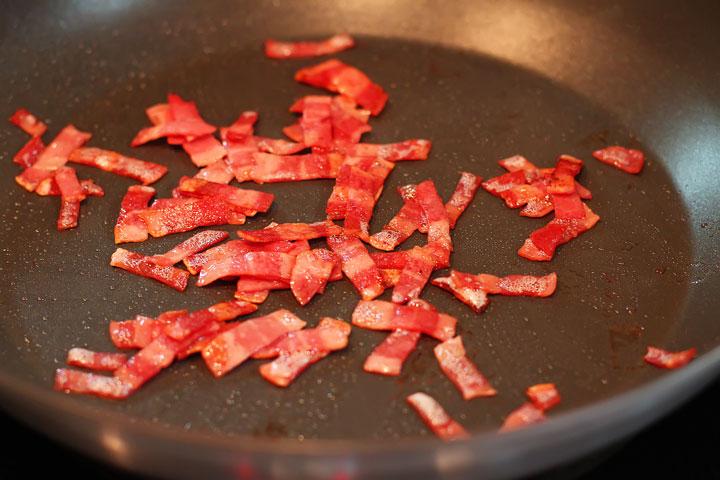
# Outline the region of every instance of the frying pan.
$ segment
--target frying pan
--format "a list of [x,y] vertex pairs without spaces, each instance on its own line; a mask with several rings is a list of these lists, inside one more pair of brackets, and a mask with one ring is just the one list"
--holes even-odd
[[[94,134],[90,144],[165,164],[171,172],[157,184],[158,197],[167,197],[180,176],[194,173],[184,153],[160,142],[132,150],[128,142],[147,121],[142,110],[173,92],[196,101],[203,116],[213,124],[228,125],[242,109],[260,111],[259,134],[279,138],[281,127],[295,121],[287,109],[294,99],[318,90],[292,82],[292,73],[316,60],[271,61],[262,57],[264,38],[305,39],[347,30],[357,37],[358,47],[337,57],[358,67],[389,92],[390,102],[364,141],[382,143],[411,138],[431,138],[434,143],[429,161],[400,163],[389,178],[370,227],[375,231],[387,222],[401,205],[395,187],[432,178],[446,198],[464,169],[488,178],[502,173],[495,161],[519,152],[541,167],[551,166],[560,152],[587,159],[580,181],[594,192],[590,207],[602,217],[597,227],[560,248],[553,262],[538,264],[517,257],[516,251],[528,234],[548,221],[524,218],[481,191],[454,230],[454,269],[500,274],[558,272],[558,291],[549,299],[495,298],[486,312],[479,316],[441,290],[429,286],[422,296],[457,318],[468,353],[499,391],[498,397],[465,402],[438,369],[432,355],[433,341],[423,338],[399,379],[362,373],[362,360],[385,335],[355,328],[349,347],[307,370],[289,389],[279,389],[264,383],[251,362],[221,379],[212,379],[198,358],[175,364],[123,403],[51,391],[53,372],[73,345],[109,351],[108,321],[180,308],[198,309],[232,297],[231,283],[180,292],[108,266],[114,223],[122,194],[133,181],[78,166],[79,177],[92,178],[105,188],[105,198],[84,201],[77,230],[56,232],[57,199],[32,196],[12,182],[17,170],[8,160],[26,139],[11,126],[0,133],[0,151],[5,159],[0,227],[4,232],[0,383],[4,408],[30,425],[80,451],[137,472],[166,477],[292,478],[505,477],[535,472],[607,446],[657,419],[715,378],[720,367],[720,326],[716,320],[720,256],[716,247],[719,92],[714,5],[702,3],[600,2],[541,1],[363,2],[16,2],[4,4],[1,67],[4,112],[23,107],[50,121],[49,137],[69,123]],[[270,222],[321,220],[332,180],[257,186],[276,195],[274,208],[241,228],[256,229]],[[545,424],[501,436],[495,433],[505,415],[523,402],[524,387],[546,381],[556,382],[564,397]],[[403,401],[413,391],[427,391],[474,434],[469,440],[450,444],[435,441]],[[314,325],[322,315],[348,319],[358,295],[346,281],[334,283],[305,309],[297,306],[288,292],[274,292],[258,313],[288,306]],[[640,176],[630,176],[590,159],[592,149],[618,143],[643,149],[649,161]],[[697,346],[700,356],[679,372],[660,371],[642,363],[646,344],[674,350]],[[165,250],[191,235],[185,233],[129,246],[147,255]],[[403,248],[425,241],[416,235]]]

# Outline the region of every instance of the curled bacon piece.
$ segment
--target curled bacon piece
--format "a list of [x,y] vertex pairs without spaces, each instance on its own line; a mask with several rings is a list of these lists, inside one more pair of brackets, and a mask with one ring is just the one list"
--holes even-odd
[[47,129],[47,126],[30,112],[21,108],[16,111],[9,119],[9,121],[33,137],[39,137],[43,135]]
[[199,170],[198,173],[192,177],[216,183],[227,184],[234,178],[234,174],[225,160],[221,160],[210,164],[207,166]]
[[152,261],[161,266],[171,266],[185,259],[188,256],[203,251],[229,237],[229,233],[222,231],[208,230],[194,235],[162,255],[157,255],[150,257]]
[[411,139],[400,142],[388,144],[352,143],[337,143],[330,149],[348,156],[361,157],[375,157],[392,162],[408,160],[426,160],[429,154],[432,144],[431,140],[419,139]]
[[70,167],[64,166],[58,168],[55,172],[54,179],[59,189],[63,201],[68,202],[80,202],[86,198],[80,183],[77,178],[75,170]]
[[82,367],[94,370],[107,370],[114,371],[126,362],[127,356],[123,353],[111,353],[97,352],[82,348],[75,348],[68,350],[67,361],[68,365]]
[[164,312],[157,319],[137,314],[134,319],[122,321],[110,321],[110,337],[116,347],[121,348],[143,348],[163,332],[164,328],[174,319],[188,312],[184,310]]
[[243,276],[248,276],[268,280],[279,280],[289,284],[296,259],[296,255],[286,253],[258,251],[260,252],[245,252],[238,255],[231,255],[206,263],[201,269],[197,283],[198,286],[205,286],[220,278],[231,278]]
[[184,198],[206,198],[210,197],[218,199],[227,203],[244,215],[251,216],[258,212],[267,212],[271,205],[274,199],[274,195],[272,194],[249,189],[244,189],[220,183],[205,180],[197,178],[191,178],[183,177],[181,180],[177,189],[177,193]]
[[478,314],[483,312],[489,303],[487,292],[480,288],[475,288],[456,284],[452,277],[437,277],[431,281],[432,284],[448,291],[454,295],[460,300],[472,308]]
[[167,171],[167,167],[151,162],[145,161],[122,155],[116,152],[94,148],[78,148],[71,153],[68,158],[70,162],[72,162],[95,167],[99,169],[140,181],[145,185],[153,183],[165,175]]
[[[61,192],[57,183],[53,177],[44,180],[39,184],[35,191],[36,194],[43,196],[60,196]],[[91,179],[79,181],[82,194],[88,196],[104,196],[104,190]]]
[[501,432],[513,430],[545,421],[546,417],[543,410],[532,403],[526,403],[509,414],[506,418],[500,430]]
[[173,137],[186,139],[187,138],[193,138],[202,137],[213,133],[217,128],[202,121],[192,120],[174,120],[169,122],[141,129],[131,142],[131,146],[135,147],[163,137]]
[[447,340],[454,337],[457,319],[449,315],[415,306],[406,306],[380,300],[367,301],[362,299],[354,309],[352,316],[352,325],[374,330],[393,330],[400,329],[424,333],[441,341]]
[[339,258],[331,252],[323,249],[318,249],[300,253],[297,257],[291,276],[290,287],[294,296],[301,305],[306,305],[313,297],[317,293],[321,292],[331,276],[335,266],[339,262]]
[[602,162],[615,167],[628,173],[635,174],[639,173],[642,169],[644,165],[644,155],[642,151],[634,149],[630,149],[620,146],[612,146],[606,148],[594,151],[592,156]]
[[114,235],[115,243],[132,242],[138,242],[145,241],[148,237],[148,229],[146,223],[139,217],[139,212],[146,209],[152,197],[155,193],[155,189],[148,186],[140,186],[134,185],[129,187],[127,192],[121,202],[121,209],[114,230]]
[[265,55],[269,58],[279,59],[298,58],[312,57],[336,53],[353,47],[355,43],[351,36],[347,34],[338,34],[321,41],[315,42],[308,41],[298,42],[282,42],[269,39],[265,41]]
[[23,167],[28,168],[32,166],[37,160],[41,152],[43,151],[45,147],[40,136],[32,137],[18,152],[13,158],[13,162]]
[[407,262],[404,267],[392,294],[392,301],[396,303],[404,303],[419,296],[429,279],[435,265],[435,262],[432,256],[425,248],[419,247],[415,247],[409,252]]
[[453,250],[448,216],[441,199],[438,194],[432,181],[428,180],[421,183],[417,186],[416,193],[416,198],[422,209],[427,220],[428,230],[428,244],[435,261],[436,268],[443,268],[449,265],[450,252]]
[[77,227],[79,215],[80,205],[80,201],[73,201],[61,200],[61,205],[57,225],[58,230],[64,230]]
[[557,281],[557,276],[554,272],[544,276],[522,275],[512,275],[501,278],[493,275],[487,274],[472,275],[457,271],[452,270],[451,275],[453,282],[460,287],[479,288],[490,294],[498,294],[510,296],[527,296],[546,297],[552,295],[556,289]]
[[304,98],[302,116],[300,125],[303,131],[303,144],[309,147],[316,146],[327,146],[331,144],[333,139],[333,127],[331,117],[331,107],[332,99],[328,96],[308,96]]
[[237,231],[238,236],[248,241],[262,243],[273,242],[283,240],[305,240],[336,235],[342,233],[342,228],[335,224],[330,220],[326,220],[309,224],[305,223],[292,223],[280,224],[254,231]]
[[88,372],[63,368],[58,368],[55,373],[54,384],[54,389],[59,390],[63,390],[75,393],[91,394],[107,398],[120,399],[128,397],[132,392],[131,387],[115,376],[109,376]]
[[417,342],[421,336],[420,332],[397,329],[390,333],[383,342],[376,347],[367,358],[364,364],[363,369],[368,372],[377,373],[390,376],[396,376],[401,374],[403,364],[409,355],[416,347]]
[[577,236],[581,233],[590,229],[596,224],[600,217],[591,211],[590,208],[583,204],[585,211],[585,218],[581,219],[567,219],[555,218],[547,225],[531,233],[530,238],[528,238],[517,253],[522,257],[537,261],[549,261],[553,256],[556,248],[560,245],[566,243]]
[[[355,223],[351,230],[363,231],[363,225],[369,220],[376,201],[382,191],[383,183],[393,168],[393,164],[375,157],[346,157],[338,170],[337,180],[327,204],[326,211],[330,219],[342,219],[351,216],[350,224]],[[351,215],[348,215],[348,205],[351,196],[353,197]]]
[[380,250],[391,251],[398,245],[411,236],[414,231],[424,222],[422,209],[416,198],[416,185],[405,185],[407,186],[397,188],[404,201],[404,204],[396,215],[381,231],[374,234],[369,238],[369,243],[374,247]]
[[234,211],[229,204],[221,200],[210,197],[211,198],[185,199],[165,199],[171,201],[159,203],[157,207],[139,211],[138,215],[147,226],[148,232],[152,237],[160,237],[174,233],[186,232],[202,226],[207,226],[244,223],[245,216]]
[[434,348],[435,355],[441,368],[446,375],[457,387],[461,392],[465,400],[469,400],[473,398],[495,396],[497,392],[477,369],[475,365],[468,359],[460,335],[441,343]]
[[133,273],[157,280],[180,291],[185,291],[190,273],[173,267],[163,267],[153,262],[151,258],[141,254],[128,251],[119,247],[112,255],[110,265],[124,269]]
[[355,237],[340,235],[328,237],[327,241],[329,246],[333,252],[340,256],[342,271],[347,276],[358,291],[364,300],[371,300],[383,293],[384,287],[380,272],[367,251],[361,240]]
[[199,167],[204,167],[222,160],[227,154],[225,147],[212,135],[205,135],[188,142],[183,143],[182,147],[189,156],[194,164]]
[[453,229],[459,217],[469,205],[473,198],[482,181],[482,178],[467,172],[462,172],[461,177],[455,190],[450,199],[445,205],[446,210],[450,224],[450,228]]
[[583,161],[574,157],[567,155],[560,155],[557,162],[556,166],[546,181],[547,191],[552,194],[569,194],[575,192],[575,186],[574,177],[580,173],[583,165]]
[[526,390],[526,394],[533,404],[540,409],[544,411],[560,403],[561,399],[560,394],[553,383],[547,383],[543,384],[537,384],[527,388]]
[[208,250],[188,256],[183,262],[190,273],[194,275],[199,273],[205,264],[219,262],[225,258],[250,252],[273,252],[288,253],[296,256],[298,254],[303,251],[309,250],[309,245],[307,241],[289,242],[291,241],[282,241],[266,243],[255,243],[242,240],[231,240]]
[[673,369],[679,368],[685,365],[695,357],[696,353],[696,349],[694,348],[678,352],[673,352],[665,350],[652,346],[648,346],[646,355],[644,357],[645,361],[655,366],[664,368]]
[[325,154],[313,153],[302,155],[277,155],[265,153],[255,153],[251,156],[255,163],[250,174],[251,179],[257,183],[268,183],[306,180],[337,177],[339,164],[343,160],[335,154]]
[[406,397],[406,400],[416,411],[426,425],[441,439],[447,441],[469,438],[468,434],[462,426],[451,418],[434,398],[422,392],[418,392]]

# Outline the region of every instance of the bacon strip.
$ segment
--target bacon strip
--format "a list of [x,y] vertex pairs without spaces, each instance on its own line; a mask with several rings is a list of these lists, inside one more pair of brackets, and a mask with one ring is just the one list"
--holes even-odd
[[139,242],[147,240],[148,236],[148,231],[147,226],[139,215],[139,212],[146,209],[152,197],[155,193],[155,189],[148,186],[140,186],[134,185],[129,187],[127,192],[121,202],[121,207],[117,222],[114,228],[114,238],[116,244],[126,242]]
[[134,179],[140,181],[145,185],[153,183],[165,175],[167,171],[167,167],[151,162],[145,161],[122,155],[116,152],[94,148],[78,148],[69,155],[69,161],[93,167],[119,175]]
[[80,201],[73,201],[61,200],[61,207],[57,224],[58,230],[65,230],[77,227],[79,215],[80,205]]
[[240,255],[228,256],[216,261],[212,261],[205,264],[200,272],[197,284],[199,286],[205,286],[220,278],[229,278],[243,276],[249,276],[269,280],[280,280],[286,283],[290,283],[292,270],[297,256],[291,254],[274,252],[248,252]]
[[110,321],[110,337],[116,347],[121,348],[142,348],[146,346],[161,334],[163,333],[165,327],[176,318],[187,313],[186,309],[177,311],[171,311],[162,313],[157,319],[140,315],[136,315],[135,319],[122,321]]
[[538,408],[544,411],[560,403],[561,399],[560,394],[553,383],[548,383],[544,384],[537,384],[527,388],[526,390],[526,394],[533,404]]
[[364,110],[358,110],[354,101],[347,97],[340,95],[333,97],[331,107],[332,137],[335,142],[343,142],[358,143],[363,134],[372,130],[372,127],[367,123],[371,112]]
[[174,288],[179,291],[185,291],[190,273],[173,267],[162,267],[153,262],[151,258],[141,254],[128,251],[119,247],[112,255],[110,265],[121,268],[136,274],[157,280]]
[[123,353],[111,353],[97,352],[82,348],[75,348],[68,350],[67,361],[68,365],[82,367],[94,370],[107,370],[112,371],[118,368],[127,361],[127,356]]
[[424,333],[441,341],[447,340],[454,337],[457,319],[449,315],[419,307],[399,305],[390,302],[379,300],[367,301],[362,299],[354,309],[352,316],[352,325],[374,330],[393,330],[400,329]]
[[314,153],[303,155],[292,155],[284,156],[265,153],[254,153],[252,157],[255,163],[250,175],[253,181],[257,183],[269,183],[291,181],[297,181],[326,178],[336,178],[338,169],[341,160],[332,154],[318,154]]
[[441,199],[438,194],[432,181],[428,180],[421,183],[416,187],[417,199],[424,213],[427,220],[428,230],[428,244],[435,260],[436,268],[441,268],[449,266],[449,262],[450,252],[453,250],[451,237],[449,232],[450,228],[447,213]]
[[602,162],[615,167],[628,173],[635,174],[639,173],[642,169],[644,165],[644,155],[642,151],[634,149],[630,149],[620,146],[611,146],[606,148],[594,151],[592,156]]
[[363,369],[368,372],[392,376],[400,375],[404,363],[408,356],[416,347],[417,342],[421,336],[421,332],[416,332],[399,329],[390,333],[383,342],[376,347],[367,358],[364,364]]
[[370,256],[362,242],[356,237],[352,237],[341,235],[328,237],[327,242],[332,251],[340,256],[342,271],[347,276],[358,291],[364,300],[371,300],[383,293],[384,287],[380,272]]
[[473,198],[482,181],[482,178],[467,172],[462,172],[461,177],[455,190],[450,199],[445,205],[445,207],[449,221],[450,228],[454,229],[457,220],[469,205]]
[[505,420],[500,430],[501,432],[518,429],[526,426],[542,422],[546,420],[543,410],[539,408],[532,403],[526,403],[509,414]]
[[[61,196],[61,192],[57,183],[53,177],[44,180],[39,184],[35,191],[36,194],[43,196]],[[91,179],[79,181],[82,194],[88,196],[104,196],[104,190]]]
[[473,398],[495,396],[497,392],[477,369],[477,368],[468,358],[462,342],[461,335],[441,343],[434,348],[435,355],[441,368],[446,375],[456,386],[461,392],[465,400],[469,400]]
[[306,41],[300,42],[282,42],[269,39],[265,41],[265,55],[269,58],[279,59],[298,58],[312,57],[336,53],[353,47],[355,43],[351,36],[347,34],[338,34],[321,41],[315,42]]
[[434,398],[422,392],[418,392],[406,397],[406,400],[416,411],[425,424],[441,439],[447,441],[469,438],[468,434],[462,426],[451,418]]
[[301,305],[305,305],[318,293],[323,289],[332,274],[336,263],[339,263],[339,258],[331,252],[323,249],[318,249],[300,253],[297,258],[291,274],[290,288],[294,296]]
[[431,254],[421,247],[415,247],[408,253],[408,260],[403,269],[398,281],[394,288],[392,295],[392,301],[401,304],[419,296],[429,279],[435,265],[435,262]]
[[13,162],[23,167],[28,168],[37,162],[38,157],[45,147],[40,136],[32,137],[17,153],[13,158]]
[[432,284],[448,291],[464,303],[471,307],[475,312],[479,314],[483,312],[489,303],[489,300],[486,291],[480,288],[469,287],[465,285],[461,286],[458,285],[454,282],[452,277],[437,277],[431,281]]
[[183,262],[190,273],[194,275],[198,274],[206,263],[213,262],[218,262],[227,257],[237,255],[241,255],[248,252],[274,252],[287,253],[295,255],[310,249],[307,241],[300,241],[296,242],[284,241],[257,244],[243,240],[232,240],[218,246],[211,248],[206,251],[188,256]]
[[561,219],[555,218],[547,225],[533,232],[518,252],[522,257],[537,261],[549,261],[553,257],[555,250],[558,246],[567,242],[593,227],[599,219],[598,215],[594,214],[590,208],[583,204],[586,214],[585,219]]
[[424,160],[428,157],[432,144],[431,140],[419,139],[411,139],[400,142],[388,144],[352,143],[336,143],[331,150],[350,156],[361,157],[375,157],[392,162],[408,160]]
[[221,160],[228,154],[224,146],[212,135],[206,135],[201,137],[196,138],[192,141],[183,143],[182,147],[189,156],[194,164],[199,167],[204,167]]
[[193,198],[206,198],[211,197],[219,199],[231,205],[244,215],[251,216],[258,212],[267,212],[269,209],[274,199],[274,195],[272,194],[249,189],[244,189],[219,183],[204,180],[197,178],[190,178],[184,177],[180,182],[177,191],[182,197]]
[[572,194],[575,190],[575,184],[574,177],[579,174],[583,165],[583,161],[568,155],[560,155],[555,168],[552,172],[550,176],[546,181],[547,191],[552,194]]
[[380,250],[391,251],[401,243],[411,236],[414,231],[424,222],[422,209],[416,198],[416,185],[407,185],[397,189],[405,202],[397,214],[381,231],[374,234],[369,238],[369,243],[374,247]]
[[215,377],[221,377],[239,365],[257,351],[267,346],[288,331],[299,330],[307,324],[287,310],[278,310],[268,315],[244,321],[229,329],[219,334],[203,348],[202,355],[208,367]]
[[195,138],[205,136],[213,133],[217,128],[202,121],[192,120],[185,121],[181,120],[174,120],[169,122],[141,129],[131,142],[131,146],[135,147],[163,137],[174,138]]
[[647,352],[644,358],[645,361],[655,366],[664,368],[673,369],[679,368],[685,365],[695,357],[696,353],[696,349],[694,348],[678,352],[672,352],[651,346],[647,346]]
[[332,99],[328,96],[308,96],[304,98],[302,116],[300,125],[303,131],[303,144],[309,147],[316,146],[327,146],[331,144],[333,139],[333,133],[331,117],[331,107]]
[[304,240],[332,236],[342,233],[342,228],[336,225],[330,220],[320,221],[322,222],[309,223],[290,223],[280,224],[270,227],[253,231],[237,231],[238,236],[248,241],[261,243],[274,242],[282,240]]
[[254,111],[245,111],[240,114],[235,122],[230,127],[222,127],[220,130],[220,136],[226,146],[230,141],[243,142],[254,133],[254,125],[258,118],[258,113]]
[[213,198],[200,198],[198,199],[171,199],[173,204],[158,208],[153,208],[140,211],[138,215],[147,226],[149,234],[154,237],[160,237],[174,233],[178,233],[192,230],[198,227],[207,226],[244,223],[245,216],[234,211],[226,202]]
[[219,160],[219,161],[212,163],[205,167],[199,170],[197,174],[193,178],[201,179],[206,181],[224,184],[228,184],[234,178],[234,174],[225,160]]
[[58,168],[55,172],[54,179],[60,191],[63,202],[80,202],[86,198],[79,181],[78,181],[75,170],[70,167],[64,166]]
[[75,393],[91,394],[107,398],[120,399],[128,397],[131,392],[131,388],[119,379],[113,376],[107,376],[94,373],[63,368],[58,368],[55,373],[54,384],[54,390],[63,390]]
[[210,247],[224,240],[229,237],[229,233],[222,231],[208,230],[194,235],[162,255],[157,255],[150,257],[152,261],[161,266],[171,266],[183,260],[188,256],[205,250]]
[[45,133],[47,126],[30,112],[21,108],[16,111],[9,119],[9,121],[33,137],[40,137]]
[[521,275],[512,275],[501,278],[493,275],[487,274],[472,275],[454,270],[451,270],[451,276],[452,280],[456,286],[477,289],[481,289],[490,294],[499,294],[511,296],[524,296],[547,297],[554,293],[557,283],[557,275],[553,273],[543,276]]

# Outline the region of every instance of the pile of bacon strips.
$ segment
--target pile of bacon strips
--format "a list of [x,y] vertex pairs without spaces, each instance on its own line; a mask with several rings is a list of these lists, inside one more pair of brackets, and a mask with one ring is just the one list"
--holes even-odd
[[[13,160],[25,169],[15,180],[31,193],[60,196],[59,230],[76,227],[82,203],[89,196],[103,196],[103,189],[90,179],[79,180],[69,163],[88,165],[142,182],[129,188],[121,203],[114,232],[116,243],[135,242],[212,225],[242,225],[248,217],[269,210],[274,195],[229,185],[230,181],[263,183],[335,178],[335,185],[327,204],[327,218],[315,223],[271,224],[261,230],[236,232],[240,238],[229,240],[227,231],[204,230],[165,253],[148,257],[119,247],[112,255],[111,265],[154,279],[183,292],[192,273],[200,287],[220,279],[237,281],[235,299],[197,311],[168,311],[153,319],[140,315],[131,320],[110,322],[110,335],[117,348],[140,349],[131,356],[72,348],[66,363],[87,369],[112,371],[112,376],[61,367],[56,371],[55,389],[119,399],[127,397],[175,360],[199,352],[213,375],[222,377],[249,358],[272,360],[259,366],[260,374],[274,385],[286,387],[307,367],[348,344],[351,325],[335,318],[323,318],[314,329],[287,309],[243,321],[231,321],[254,312],[273,289],[290,289],[300,305],[305,305],[329,283],[347,277],[362,297],[352,313],[353,326],[390,332],[365,361],[364,370],[383,375],[399,375],[405,361],[423,333],[441,342],[433,349],[439,365],[467,401],[497,393],[467,356],[454,319],[419,297],[428,282],[446,290],[480,314],[487,306],[489,294],[547,297],[555,292],[557,274],[544,276],[473,274],[452,270],[447,276],[430,279],[431,272],[451,267],[452,230],[480,186],[526,217],[543,217],[554,210],[554,219],[528,236],[518,254],[533,261],[551,261],[557,247],[593,227],[600,218],[582,201],[593,198],[590,191],[575,181],[584,161],[562,154],[553,168],[538,168],[520,155],[498,161],[509,172],[483,182],[478,176],[462,171],[455,193],[444,204],[431,179],[397,189],[405,204],[382,230],[370,235],[369,223],[385,180],[399,161],[427,159],[431,146],[430,140],[410,140],[384,145],[360,143],[362,134],[371,130],[368,120],[382,112],[388,95],[360,70],[334,59],[296,71],[294,79],[338,94],[300,97],[289,109],[300,115],[296,123],[282,130],[292,141],[254,136],[257,112],[243,112],[231,126],[218,129],[202,120],[194,104],[171,93],[166,102],[146,109],[152,127],[142,128],[130,144],[135,147],[164,137],[169,144],[181,146],[200,170],[193,178],[182,177],[171,198],[154,199],[151,185],[168,171],[164,166],[93,147],[82,147],[92,136],[69,125],[46,147],[40,139],[47,127],[29,112],[20,109],[9,119],[32,137]],[[530,401],[508,415],[501,430],[511,429],[545,420],[544,411],[561,401],[554,384],[529,386],[526,393]],[[349,35],[338,35],[321,42],[282,43],[268,40],[265,54],[271,58],[289,58],[331,54],[355,45]],[[444,440],[468,435],[432,397],[420,392],[406,398],[431,429]],[[593,152],[597,159],[630,173],[639,173],[645,160],[641,151],[614,146]],[[658,366],[676,368],[691,360],[695,349],[675,354],[649,346],[646,361]],[[427,245],[406,250],[394,250],[416,230],[427,235]],[[326,238],[328,248],[310,249],[308,239]],[[374,300],[390,287],[392,301]],[[380,251],[370,254],[365,243]],[[181,261],[187,270],[174,267]]]

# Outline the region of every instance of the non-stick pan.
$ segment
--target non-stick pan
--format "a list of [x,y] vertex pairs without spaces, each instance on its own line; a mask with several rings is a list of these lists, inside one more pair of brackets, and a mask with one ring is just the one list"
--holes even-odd
[[[108,322],[175,309],[198,309],[233,297],[231,282],[182,292],[108,266],[120,198],[132,181],[90,168],[77,167],[80,178],[94,178],[107,194],[84,201],[78,229],[57,232],[58,199],[31,195],[12,181],[19,170],[9,159],[27,139],[9,124],[0,134],[3,169],[0,227],[3,232],[0,380],[4,408],[27,423],[85,453],[138,472],[168,477],[383,478],[418,475],[452,478],[513,476],[539,470],[606,446],[639,429],[688,398],[717,375],[720,364],[717,226],[720,100],[717,13],[711,3],[522,1],[396,2],[344,2],[10,2],[3,4],[0,70],[5,116],[23,106],[50,123],[48,138],[69,123],[94,134],[89,144],[168,165],[170,172],[157,185],[158,197],[167,197],[179,178],[195,171],[183,151],[160,142],[132,150],[128,142],[147,121],[143,110],[174,92],[194,101],[210,124],[229,125],[241,110],[258,110],[260,135],[276,137],[295,117],[286,110],[297,97],[319,91],[293,82],[293,72],[318,60],[273,61],[264,58],[261,45],[266,38],[311,39],[348,31],[357,38],[357,48],[336,56],[361,69],[388,91],[391,100],[364,141],[383,143],[412,138],[431,138],[434,147],[428,161],[399,163],[388,180],[373,217],[372,230],[380,229],[401,205],[395,187],[431,178],[446,199],[463,169],[488,178],[503,173],[496,161],[519,152],[541,167],[551,167],[563,152],[586,160],[580,180],[595,196],[588,204],[602,218],[595,228],[560,248],[552,262],[533,263],[515,253],[529,233],[549,220],[524,218],[481,190],[454,230],[453,268],[499,275],[558,273],[558,291],[548,299],[496,297],[480,316],[439,288],[428,286],[422,296],[457,318],[469,355],[500,392],[496,397],[465,402],[435,364],[431,339],[422,339],[398,379],[363,373],[363,360],[385,334],[354,328],[349,347],[314,365],[286,390],[271,386],[257,374],[258,362],[249,362],[221,379],[213,379],[198,357],[178,362],[125,401],[112,401],[52,391],[53,373],[73,345],[109,351]],[[332,180],[256,186],[277,196],[273,208],[240,228],[255,229],[274,222],[321,220]],[[324,315],[348,319],[359,297],[348,281],[334,283],[304,309],[286,291],[274,292],[258,313],[288,307],[313,325]],[[513,433],[495,434],[505,415],[524,402],[524,388],[539,382],[555,382],[564,398],[545,424]],[[430,393],[474,435],[468,440],[445,445],[432,437],[403,399],[415,390]],[[635,177],[593,160],[591,151],[613,143],[639,148],[648,156],[644,171]],[[675,373],[654,368],[642,361],[647,344],[674,350],[696,347],[700,357]],[[130,245],[129,249],[147,254],[162,252],[191,235],[187,233]],[[417,234],[403,248],[425,241]]]

